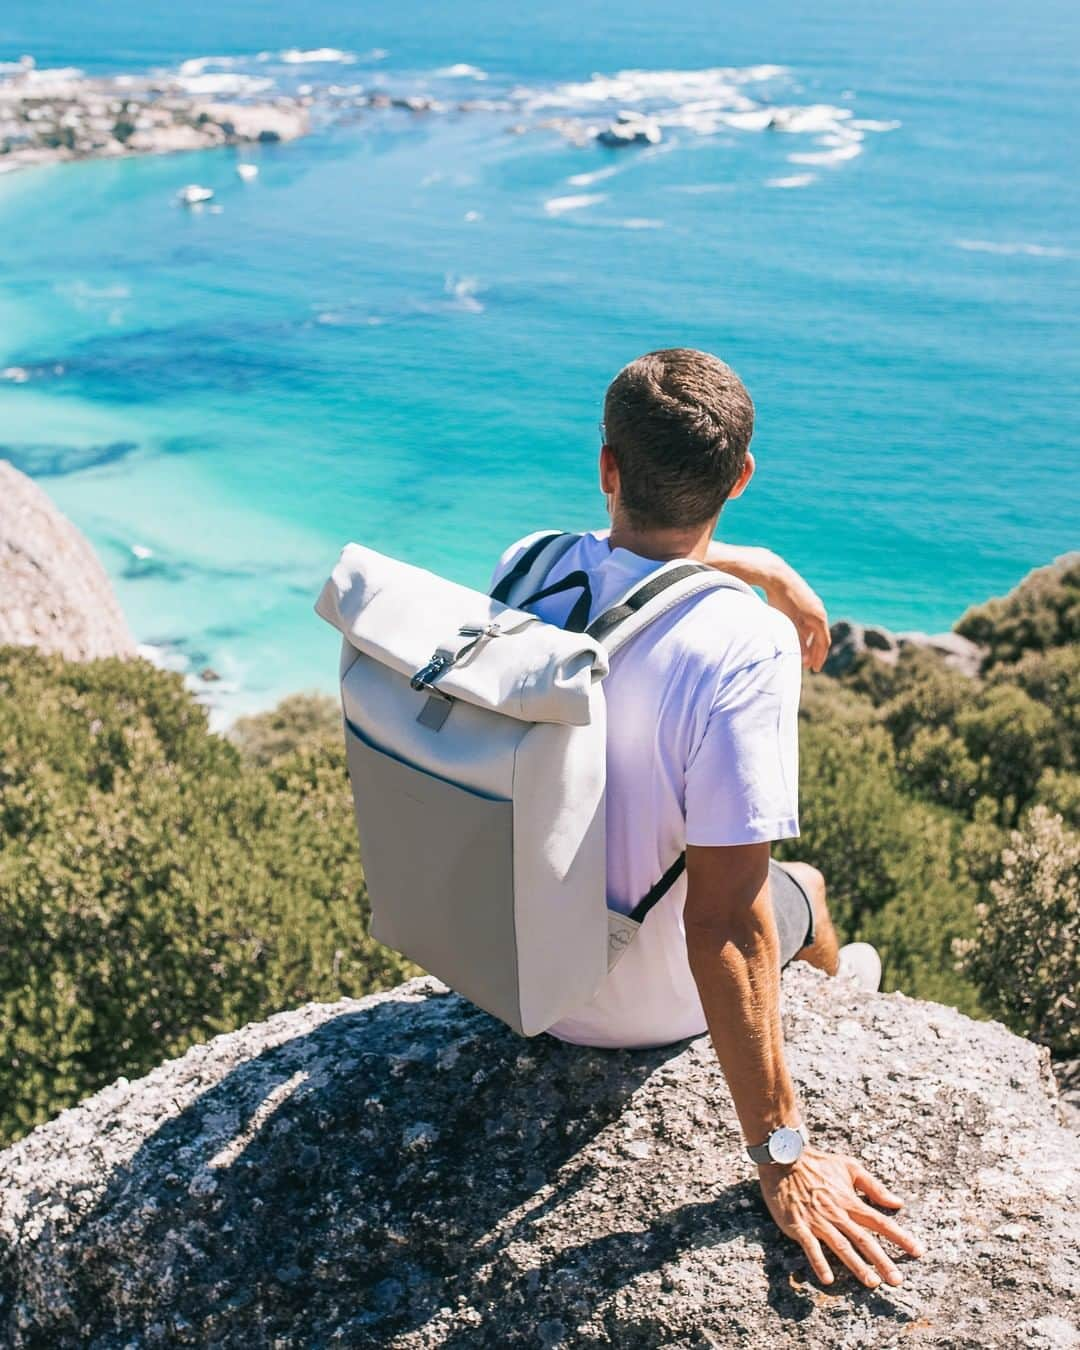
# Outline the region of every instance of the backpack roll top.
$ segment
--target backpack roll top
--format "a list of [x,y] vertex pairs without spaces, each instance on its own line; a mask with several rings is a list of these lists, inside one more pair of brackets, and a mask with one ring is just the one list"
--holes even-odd
[[344,549],[317,602],[315,611],[339,630],[351,647],[411,679],[429,671],[426,680],[439,694],[526,721],[586,725],[590,716],[592,685],[608,672],[607,654],[601,644],[582,634],[568,633],[489,596],[352,543]]
[[607,655],[595,639],[558,628],[485,595],[357,545],[346,547],[315,608],[342,633],[341,686],[348,764],[375,935],[523,1034],[535,1035],[590,998],[606,973],[607,937],[604,814],[606,719],[600,681],[607,670]]

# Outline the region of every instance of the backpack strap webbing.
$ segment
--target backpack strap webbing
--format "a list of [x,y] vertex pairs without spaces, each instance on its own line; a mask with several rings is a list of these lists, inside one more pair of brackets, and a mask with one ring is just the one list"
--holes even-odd
[[543,583],[548,573],[554,565],[581,536],[575,534],[555,531],[544,534],[530,545],[516,562],[495,585],[490,593],[492,598],[507,605],[513,605],[515,595],[532,595]]
[[709,590],[728,589],[751,593],[751,588],[741,581],[706,564],[676,560],[661,567],[593,621],[585,631],[587,635],[602,643],[611,656],[651,623],[692,596]]
[[[589,625],[585,633],[601,642],[611,656],[651,623],[692,596],[716,589],[729,589],[752,593],[746,584],[705,564],[677,560],[660,568]],[[669,892],[685,871],[686,856],[684,850],[628,914],[609,909],[609,972],[634,941],[645,917]]]
[[577,570],[570,573],[559,581],[538,591],[518,603],[517,608],[527,611],[531,605],[541,600],[568,590],[580,589],[581,593],[562,626],[566,631],[580,633],[585,632],[592,601],[592,594],[589,576],[584,570]]

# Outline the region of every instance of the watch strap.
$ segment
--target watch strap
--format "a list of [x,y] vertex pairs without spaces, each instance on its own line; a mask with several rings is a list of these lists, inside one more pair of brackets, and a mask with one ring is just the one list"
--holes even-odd
[[[769,1164],[774,1162],[770,1150],[770,1142],[773,1134],[771,1132],[769,1138],[763,1143],[755,1145],[747,1145],[746,1151],[751,1160],[759,1164]],[[809,1144],[809,1136],[804,1124],[800,1123],[792,1127],[802,1138],[804,1147]]]

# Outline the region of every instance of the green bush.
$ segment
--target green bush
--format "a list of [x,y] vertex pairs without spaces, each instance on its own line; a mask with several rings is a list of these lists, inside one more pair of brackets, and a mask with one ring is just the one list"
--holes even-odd
[[245,758],[255,763],[267,765],[284,754],[302,748],[310,751],[316,747],[332,757],[340,752],[342,737],[342,715],[339,701],[322,693],[300,693],[285,697],[278,705],[268,711],[238,719],[230,729],[228,736]]
[[372,940],[341,748],[319,746],[279,756],[268,768],[246,763],[233,745],[208,732],[205,715],[177,678],[140,661],[100,661],[79,665],[19,648],[0,649],[0,1136],[11,1138],[120,1074],[134,1075],[210,1036],[299,1003],[388,987],[415,970]]
[[962,968],[977,982],[988,1005],[1016,1029],[1067,1056],[1080,1053],[1080,836],[1043,805],[1033,807],[1021,830],[1013,831],[1008,849],[1003,852],[1001,874],[989,883],[987,900],[978,907],[979,927],[974,938],[955,943]]
[[989,668],[1000,663],[1017,661],[1027,651],[1063,647],[1080,639],[1080,553],[1071,553],[1060,558],[1050,565],[1033,571],[1016,587],[1006,595],[969,609],[955,625],[955,631],[987,647],[984,668]]
[[775,846],[777,858],[801,858],[817,866],[826,878],[830,908],[843,941],[866,940],[881,948],[885,987],[954,1004],[972,1013],[980,1009],[974,983],[953,968],[952,941],[974,931],[974,893],[959,844],[960,824],[949,812],[905,795],[891,740],[883,728],[868,724],[874,709],[867,703],[861,710],[824,692],[811,692],[801,734],[800,837]]

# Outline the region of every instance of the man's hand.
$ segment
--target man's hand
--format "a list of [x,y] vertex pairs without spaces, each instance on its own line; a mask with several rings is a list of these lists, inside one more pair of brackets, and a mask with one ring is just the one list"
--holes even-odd
[[882,1214],[861,1198],[890,1209],[901,1209],[903,1202],[894,1196],[854,1158],[807,1147],[797,1161],[789,1166],[766,1164],[759,1168],[763,1196],[771,1214],[783,1233],[801,1245],[817,1278],[826,1285],[833,1282],[833,1273],[822,1247],[828,1247],[866,1287],[877,1287],[883,1278],[888,1285],[900,1285],[901,1274],[877,1238],[881,1236],[915,1258],[924,1254],[924,1246],[890,1217]]
[[797,571],[778,557],[775,566],[763,582],[768,604],[783,613],[793,621],[799,637],[803,664],[815,673],[822,669],[830,647],[831,635],[825,607],[819,596]]

